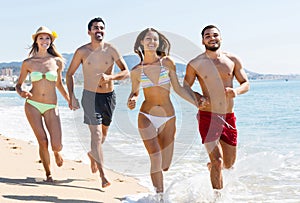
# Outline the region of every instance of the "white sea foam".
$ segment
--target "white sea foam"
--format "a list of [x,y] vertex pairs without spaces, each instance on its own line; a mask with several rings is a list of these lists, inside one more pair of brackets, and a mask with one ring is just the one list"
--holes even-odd
[[[181,99],[176,98],[177,132],[173,160],[170,170],[164,174],[165,200],[174,203],[215,202],[299,202],[300,196],[300,148],[299,144],[300,124],[299,110],[300,88],[300,81],[285,83],[286,87],[281,85],[279,81],[253,83],[250,92],[237,98],[236,107],[237,125],[239,132],[238,152],[236,162],[233,170],[224,170],[224,188],[216,195],[212,189],[207,168],[208,157],[200,139],[195,118],[196,110],[189,104]],[[149,194],[128,195],[124,203],[142,203],[154,201],[155,197],[149,173],[149,158],[142,141],[137,130],[137,120],[138,108],[132,112],[126,108],[126,100],[130,86],[119,86],[116,90],[118,104],[106,142],[104,144],[104,163],[106,167],[118,172],[138,178],[141,184],[151,190]],[[90,147],[90,135],[87,126],[83,124],[83,114],[82,109],[70,112],[65,101],[60,97],[59,106],[63,132],[63,154],[66,159],[82,160],[88,164],[86,153]],[[24,113],[24,99],[20,98],[15,92],[0,93],[0,133],[8,137],[20,139],[36,143],[36,139]],[[279,88],[282,94],[280,98],[272,96],[277,94]],[[141,100],[137,101],[140,106]]]

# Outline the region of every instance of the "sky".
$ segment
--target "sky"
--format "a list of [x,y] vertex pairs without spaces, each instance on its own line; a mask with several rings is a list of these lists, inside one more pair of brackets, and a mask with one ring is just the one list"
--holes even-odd
[[[149,26],[160,31],[178,36],[171,41],[172,46],[185,51],[192,46],[187,46],[183,43],[176,47],[177,40],[192,45],[199,47],[198,55],[205,50],[201,42],[201,31],[207,24],[214,24],[221,30],[222,42],[222,50],[236,54],[242,61],[243,67],[254,72],[268,74],[300,74],[300,58],[299,54],[300,38],[300,1],[296,0],[254,0],[250,1],[230,0],[223,1],[219,0],[210,1],[196,0],[89,0],[76,1],[72,0],[53,0],[49,1],[31,0],[22,1],[18,0],[2,0],[1,4],[0,21],[1,32],[0,43],[0,62],[22,61],[27,58],[32,41],[31,37],[40,26],[45,26],[57,32],[58,36],[55,42],[57,49],[62,53],[74,53],[77,48],[89,42],[90,38],[87,33],[87,24],[94,17],[102,17],[106,24],[106,31],[105,40],[112,42],[116,39],[126,40],[126,35],[135,35]],[[188,61],[197,55],[186,56],[185,61]],[[114,44],[118,48],[121,44]]]

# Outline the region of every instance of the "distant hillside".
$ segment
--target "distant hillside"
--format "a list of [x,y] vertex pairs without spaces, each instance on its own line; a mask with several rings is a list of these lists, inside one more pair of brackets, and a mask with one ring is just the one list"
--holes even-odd
[[[289,75],[269,74],[262,74],[250,71],[246,69],[247,70],[245,70],[250,80],[272,79],[300,79],[300,75]],[[5,68],[12,68],[15,75],[18,75],[19,73],[22,62],[8,62],[10,63],[3,62],[5,63],[0,63],[0,69]],[[137,64],[141,61],[137,55],[127,55],[123,57],[125,61],[126,61],[127,65],[130,70]],[[178,76],[180,77],[184,76],[186,65],[181,63],[176,63],[176,68]],[[64,52],[63,56],[66,60],[66,67],[64,71],[63,76],[65,76],[66,71],[70,64],[73,57],[73,53],[68,54]],[[81,74],[81,67],[79,67],[79,71],[76,72],[80,78]],[[119,70],[118,68],[114,68],[115,72],[118,72]]]

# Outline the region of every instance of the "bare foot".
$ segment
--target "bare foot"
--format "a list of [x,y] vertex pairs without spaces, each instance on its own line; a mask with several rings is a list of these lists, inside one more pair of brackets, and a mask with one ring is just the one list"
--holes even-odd
[[104,177],[100,179],[102,179],[102,188],[104,188],[109,186],[112,184]]
[[97,163],[96,162],[90,153],[89,151],[87,154],[90,160],[91,165],[91,169],[92,173],[96,173],[98,170]]
[[52,177],[52,175],[48,175],[46,178],[46,180],[44,180],[44,182],[53,183],[54,181]]
[[59,152],[54,152],[55,160],[58,167],[61,167],[63,164],[63,159]]
[[208,162],[207,165],[209,171],[211,171],[212,166],[210,162]]

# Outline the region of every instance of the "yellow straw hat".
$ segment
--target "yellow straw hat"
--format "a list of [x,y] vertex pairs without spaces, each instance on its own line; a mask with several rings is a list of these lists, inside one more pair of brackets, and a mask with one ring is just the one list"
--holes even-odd
[[35,34],[32,35],[32,38],[35,42],[35,38],[38,37],[36,36],[42,33],[45,33],[50,35],[52,42],[57,38],[57,36],[56,32],[52,31],[46,27],[44,26],[40,26],[42,27],[39,27]]

